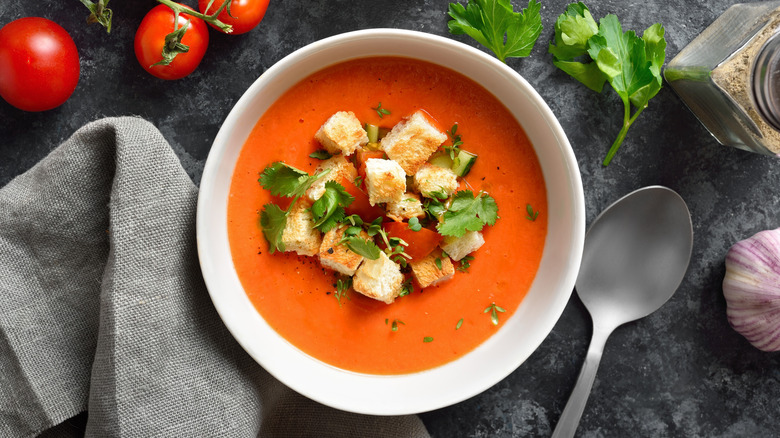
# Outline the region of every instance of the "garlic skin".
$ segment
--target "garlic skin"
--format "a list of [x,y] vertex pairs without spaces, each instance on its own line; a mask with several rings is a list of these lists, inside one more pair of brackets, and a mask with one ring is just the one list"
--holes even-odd
[[754,346],[763,351],[780,351],[780,227],[779,229],[762,231],[749,238],[732,245],[725,258],[726,272],[723,282],[723,291],[727,306],[727,317],[732,328],[741,334]]

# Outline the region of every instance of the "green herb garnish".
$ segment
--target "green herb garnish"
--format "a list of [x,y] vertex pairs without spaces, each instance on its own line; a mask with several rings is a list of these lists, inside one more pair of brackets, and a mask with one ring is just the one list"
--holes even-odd
[[377,245],[373,241],[364,239],[359,236],[353,236],[349,237],[345,236],[342,240],[350,250],[370,260],[377,260],[380,256],[381,251]]
[[462,317],[457,323],[455,327],[455,330],[458,330],[462,325],[464,320]]
[[459,265],[457,269],[461,272],[467,272],[470,267],[470,261],[471,261],[475,260],[473,256],[469,255],[465,256],[460,260]]
[[408,228],[413,231],[417,232],[421,230],[422,229],[422,225],[421,225],[419,220],[417,217],[413,217],[409,219],[408,224]]
[[394,332],[398,331],[399,325],[399,324],[404,325],[406,324],[402,321],[398,319],[394,319],[391,324],[390,322],[389,324],[389,319],[385,319],[385,325],[390,324],[391,326],[391,330]]
[[326,233],[345,219],[345,212],[344,208],[348,206],[354,201],[354,197],[347,192],[343,186],[334,181],[329,181],[325,183],[325,190],[322,196],[313,203],[311,210],[315,222],[313,227]]
[[350,299],[348,295],[347,296],[347,292],[352,286],[352,282],[353,280],[351,276],[343,276],[337,280],[336,288],[338,288],[334,294],[339,304],[340,308],[342,304],[342,298],[347,297],[345,298]]
[[429,343],[433,341],[433,337],[424,337],[423,340],[424,343]]
[[537,0],[530,0],[528,6],[520,12],[515,12],[510,0],[469,0],[466,7],[458,3],[449,3],[448,13],[452,19],[448,23],[449,32],[455,35],[466,34],[494,52],[503,63],[507,57],[525,57],[529,56],[543,28],[540,15],[541,5]]
[[527,214],[526,218],[531,221],[535,221],[539,214],[539,211],[534,211],[534,210],[530,204],[526,204],[526,210]]
[[441,271],[442,271],[442,262],[441,258],[437,257],[435,259],[435,264],[438,270]]
[[458,126],[456,122],[452,127],[447,133],[451,140],[452,145],[448,146],[443,146],[445,153],[448,153],[451,160],[455,160],[456,156],[460,151],[460,147],[463,143],[461,139],[461,134],[456,134]]
[[[555,24],[555,44],[550,44],[549,49],[555,65],[594,91],[601,92],[605,82],[609,82],[615,92],[620,96],[624,106],[622,127],[603,162],[604,167],[608,165],[622,144],[629,129],[639,115],[648,105],[649,100],[659,92],[663,83],[661,68],[665,60],[666,42],[664,38],[665,30],[660,23],[652,24],[639,38],[633,30],[624,32],[616,15],[609,14],[600,20],[598,26],[587,8],[582,2],[569,4],[565,12],[559,16]],[[631,115],[632,105],[635,110]]]
[[402,297],[411,294],[413,291],[413,286],[411,278],[409,278],[402,284],[401,291],[398,296],[398,297]]
[[501,307],[496,305],[494,301],[493,303],[484,310],[483,313],[487,313],[489,310],[491,314],[491,321],[494,325],[498,325],[499,321],[498,315],[497,312],[505,312],[506,310]]
[[486,225],[493,225],[497,219],[498,208],[496,202],[491,196],[484,192],[480,191],[476,197],[472,191],[468,190],[464,190],[456,193],[449,208],[443,215],[441,222],[437,225],[437,229],[441,235],[448,236],[461,237],[468,231],[479,231]]
[[309,157],[316,159],[322,160],[326,160],[332,157],[332,154],[327,151],[328,150],[323,149],[319,149],[309,155]]
[[384,115],[388,115],[391,114],[391,111],[387,109],[382,107],[382,103],[380,101],[378,105],[378,106],[374,108],[373,106],[371,109],[375,110],[380,118],[384,118]]

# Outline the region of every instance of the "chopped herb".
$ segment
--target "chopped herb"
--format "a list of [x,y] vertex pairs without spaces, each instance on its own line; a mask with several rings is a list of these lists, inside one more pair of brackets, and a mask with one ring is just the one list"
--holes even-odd
[[460,147],[463,143],[461,139],[461,134],[456,134],[458,126],[456,122],[452,127],[447,133],[451,140],[452,145],[448,146],[443,146],[444,151],[449,154],[450,160],[455,160],[456,156],[460,151]]
[[424,337],[423,342],[425,343],[429,343],[433,341],[433,337]]
[[527,214],[526,218],[531,221],[535,221],[539,214],[539,211],[534,211],[534,210],[530,204],[527,204],[526,209]]
[[359,188],[363,187],[362,186],[363,181],[363,177],[359,175],[353,180],[353,184]]
[[380,250],[373,241],[364,239],[358,236],[353,236],[351,237],[345,237],[342,239],[350,250],[370,260],[377,260],[380,256]]
[[[399,325],[399,324],[404,325],[406,324],[402,321],[398,319],[394,319],[391,324],[391,330],[394,332],[398,331]],[[389,319],[386,318],[385,321],[386,326],[389,323]]]
[[458,3],[450,3],[448,13],[453,19],[448,22],[449,32],[455,35],[467,34],[481,44],[493,51],[503,63],[507,57],[525,57],[529,56],[542,30],[542,24],[540,12],[541,4],[536,0],[530,0],[528,6],[520,12],[514,12],[513,7],[510,0],[469,0],[466,7]]
[[337,300],[340,308],[342,304],[342,298],[350,299],[346,292],[352,287],[352,282],[353,280],[351,276],[343,276],[337,280],[336,291],[334,295]]
[[467,255],[461,259],[459,265],[457,269],[461,272],[467,272],[470,267],[470,261],[471,261],[475,260],[473,256]]
[[325,190],[322,196],[315,201],[311,207],[311,211],[315,222],[313,227],[323,232],[327,232],[345,219],[345,212],[344,208],[348,206],[354,201],[354,197],[348,193],[344,187],[335,181],[329,181],[325,183]]
[[353,226],[361,227],[363,224],[362,218],[358,215],[354,214],[352,215],[346,216],[343,221],[344,223],[348,222]]
[[326,160],[332,157],[333,156],[329,152],[324,149],[320,149],[310,154],[309,153],[309,157],[316,159],[322,160]]
[[446,206],[440,200],[436,199],[427,198],[423,204],[423,208],[427,216],[432,220],[439,220],[444,214],[447,210]]
[[462,237],[468,231],[479,231],[486,225],[493,225],[497,219],[498,208],[494,199],[486,193],[480,191],[476,197],[472,191],[468,190],[463,190],[456,193],[449,208],[443,215],[441,222],[437,225],[437,229],[441,235],[446,236]]
[[435,264],[438,270],[441,271],[442,269],[442,262],[441,258],[437,257],[435,259]]
[[423,228],[422,227],[418,218],[417,217],[413,217],[409,219],[408,224],[408,228],[413,231],[417,232],[421,230]]
[[398,296],[398,297],[402,297],[411,294],[413,291],[413,287],[411,278],[409,278],[402,284],[401,291]]
[[494,301],[493,303],[484,310],[483,313],[487,313],[489,310],[491,313],[491,321],[494,325],[498,325],[499,321],[499,320],[497,312],[505,312],[506,310],[501,307],[496,305]]
[[386,109],[387,108],[382,108],[382,104],[383,103],[379,102],[378,106],[374,108],[373,106],[371,109],[375,110],[380,118],[383,118],[384,115],[388,115],[391,114],[391,111]]
[[455,327],[455,330],[458,330],[462,325],[464,320],[462,317],[457,323]]

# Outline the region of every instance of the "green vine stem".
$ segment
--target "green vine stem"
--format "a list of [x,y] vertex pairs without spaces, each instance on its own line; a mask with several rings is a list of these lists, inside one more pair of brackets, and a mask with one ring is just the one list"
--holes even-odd
[[105,27],[108,34],[110,34],[112,22],[113,11],[107,7],[110,0],[98,0],[96,3],[89,0],[79,0],[90,10],[90,14],[87,19],[87,24],[98,23]]
[[221,6],[211,15],[206,15],[183,6],[171,0],[157,0],[157,2],[165,5],[172,9],[177,17],[179,13],[184,13],[190,16],[201,19],[210,24],[216,27],[224,33],[232,33],[232,26],[221,21],[217,17],[228,5],[233,0],[224,0]]

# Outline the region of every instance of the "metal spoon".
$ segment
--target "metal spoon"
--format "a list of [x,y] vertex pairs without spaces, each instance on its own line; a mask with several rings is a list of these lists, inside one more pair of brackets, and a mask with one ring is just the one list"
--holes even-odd
[[690,259],[693,241],[692,223],[686,204],[680,196],[670,189],[660,186],[650,186],[635,191],[618,200],[601,213],[592,224],[585,237],[583,259],[576,283],[578,295],[590,313],[593,321],[593,334],[587,355],[576,384],[553,434],[554,438],[574,436],[592,387],[607,338],[620,325],[646,316],[658,309],[671,297],[682,281]]

